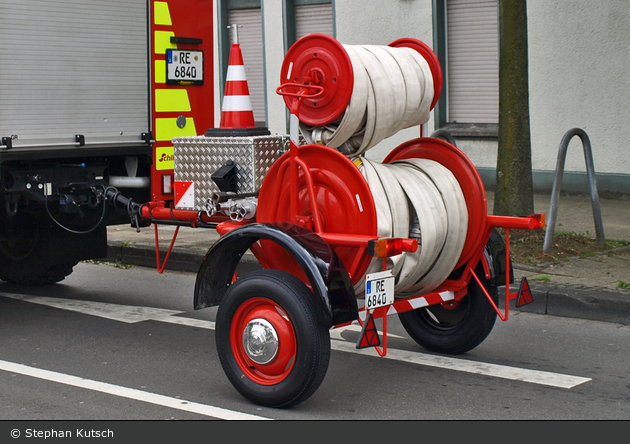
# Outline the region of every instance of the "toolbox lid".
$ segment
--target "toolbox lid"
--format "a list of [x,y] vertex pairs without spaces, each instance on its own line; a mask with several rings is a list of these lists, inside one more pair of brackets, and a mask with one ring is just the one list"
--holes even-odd
[[205,136],[208,137],[228,137],[251,136],[258,136],[269,135],[271,134],[267,127],[255,127],[253,128],[210,128],[206,131]]

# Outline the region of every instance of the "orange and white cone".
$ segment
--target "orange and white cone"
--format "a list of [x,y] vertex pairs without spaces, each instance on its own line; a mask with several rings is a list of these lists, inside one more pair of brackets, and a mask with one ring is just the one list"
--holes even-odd
[[239,43],[232,43],[227,73],[225,93],[223,100],[220,128],[255,128],[255,122],[243,60]]

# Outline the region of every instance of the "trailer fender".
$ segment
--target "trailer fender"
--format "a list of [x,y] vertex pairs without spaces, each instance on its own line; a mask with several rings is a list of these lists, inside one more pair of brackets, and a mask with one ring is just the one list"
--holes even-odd
[[[483,251],[483,258],[486,262],[490,271],[490,285],[495,286],[501,286],[506,284],[506,245],[504,240],[495,227],[493,228]],[[511,261],[509,270],[510,278],[510,282],[514,282],[514,273]]]
[[230,231],[221,237],[207,253],[197,275],[194,293],[194,309],[199,309],[218,305],[230,285],[238,264],[251,245],[260,240],[272,241],[285,249],[299,264],[321,308],[322,319],[331,327],[358,319],[358,306],[351,278],[343,264],[331,246],[315,233],[298,225],[285,222],[247,224]]

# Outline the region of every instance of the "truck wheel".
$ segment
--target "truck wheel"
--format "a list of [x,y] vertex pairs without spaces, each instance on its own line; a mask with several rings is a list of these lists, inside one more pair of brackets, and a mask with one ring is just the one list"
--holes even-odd
[[30,286],[37,286],[51,284],[61,281],[71,274],[78,261],[67,260],[60,263],[50,256],[43,237],[46,235],[34,219],[25,218],[21,222],[20,229],[10,235],[0,237],[0,280],[19,285]]
[[[399,313],[399,318],[403,326],[412,339],[428,351],[450,354],[459,354],[464,353],[478,346],[490,333],[495,323],[497,313],[476,281],[472,278],[468,285],[468,294],[455,304],[451,306],[447,303],[425,307],[410,311]],[[498,289],[487,281],[483,272],[480,268],[475,272],[496,304],[498,300]]]
[[15,266],[9,266],[5,267],[4,261],[0,261],[0,279],[9,283],[24,286],[38,286],[52,284],[63,280],[72,273],[73,269],[77,262],[69,264],[45,264],[37,265],[32,263],[18,264]]
[[216,320],[216,345],[219,358],[224,371],[231,384],[246,398],[256,404],[279,408],[288,408],[306,400],[318,389],[326,374],[330,357],[330,338],[328,329],[319,314],[319,308],[313,294],[302,281],[290,274],[276,270],[262,270],[253,272],[239,279],[229,287],[218,309]]

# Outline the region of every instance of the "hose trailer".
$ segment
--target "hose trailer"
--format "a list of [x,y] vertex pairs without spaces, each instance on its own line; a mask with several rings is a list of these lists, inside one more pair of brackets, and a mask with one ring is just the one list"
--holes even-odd
[[[415,39],[399,39],[388,45],[345,45],[322,33],[301,37],[286,53],[277,92],[282,95],[290,112],[289,150],[280,136],[269,150],[250,138],[243,144],[243,160],[234,161],[234,145],[228,136],[221,136],[220,143],[208,136],[175,141],[176,165],[184,159],[181,171],[201,169],[208,161],[197,162],[201,150],[208,160],[227,154],[212,164],[210,177],[219,190],[202,186],[200,179],[188,180],[191,189],[199,181],[200,195],[182,191],[179,205],[167,208],[162,201],[140,206],[115,198],[129,208],[136,208],[137,217],[153,222],[215,228],[222,238],[208,251],[195,283],[195,308],[219,305],[216,316],[216,345],[225,376],[244,397],[259,405],[287,408],[304,401],[319,388],[330,361],[330,331],[357,321],[362,327],[356,348],[374,347],[381,357],[387,353],[387,316],[398,315],[402,326],[422,348],[439,353],[457,354],[473,349],[489,335],[497,316],[506,321],[510,301],[516,299],[516,307],[533,301],[525,279],[517,292],[510,292],[509,229],[538,229],[544,227],[544,214],[523,217],[488,216],[485,189],[473,162],[453,144],[435,138],[415,138],[397,146],[380,162],[366,156],[369,149],[406,127],[425,125],[442,89],[441,64],[428,46]],[[249,249],[264,268],[242,276],[236,276],[237,263]],[[238,183],[241,164],[249,164],[254,182]],[[498,285],[506,285],[504,313],[498,308]],[[497,228],[505,228],[505,243],[496,232]],[[505,280],[496,276],[497,270],[505,270]],[[194,171],[194,177],[207,177]]]

